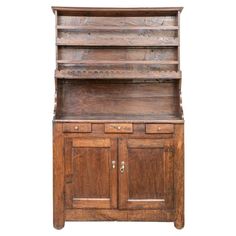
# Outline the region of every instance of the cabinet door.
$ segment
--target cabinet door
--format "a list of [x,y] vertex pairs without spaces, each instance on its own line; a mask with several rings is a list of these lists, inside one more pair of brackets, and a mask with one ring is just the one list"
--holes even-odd
[[171,140],[141,139],[124,139],[119,141],[119,209],[169,209],[173,208],[173,191],[174,186],[173,163],[174,158],[173,155],[173,148]]
[[117,207],[117,170],[116,166],[117,160],[117,140],[106,138],[65,138],[65,145],[65,200],[66,208],[101,208],[108,209]]

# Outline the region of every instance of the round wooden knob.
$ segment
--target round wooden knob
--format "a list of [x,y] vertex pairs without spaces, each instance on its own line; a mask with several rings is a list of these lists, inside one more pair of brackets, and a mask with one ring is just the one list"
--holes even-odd
[[118,126],[118,130],[122,129],[120,128],[122,127]]
[[161,130],[160,126],[159,128],[158,126],[158,130]]
[[75,126],[74,129],[77,130],[80,128],[77,126]]

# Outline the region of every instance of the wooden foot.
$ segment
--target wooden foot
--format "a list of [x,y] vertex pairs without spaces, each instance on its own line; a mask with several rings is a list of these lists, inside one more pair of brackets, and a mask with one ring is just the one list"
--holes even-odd
[[178,229],[182,229],[184,226],[184,220],[177,220],[174,222],[174,226]]
[[59,230],[63,228],[64,226],[64,221],[62,224],[58,224],[54,222],[53,226],[54,226],[55,229]]

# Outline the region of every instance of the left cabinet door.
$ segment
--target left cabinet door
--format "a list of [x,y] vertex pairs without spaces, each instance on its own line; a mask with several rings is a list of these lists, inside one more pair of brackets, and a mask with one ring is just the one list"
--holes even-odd
[[65,204],[66,208],[102,208],[104,209],[117,208],[117,140],[108,138],[65,138],[64,148],[65,166]]

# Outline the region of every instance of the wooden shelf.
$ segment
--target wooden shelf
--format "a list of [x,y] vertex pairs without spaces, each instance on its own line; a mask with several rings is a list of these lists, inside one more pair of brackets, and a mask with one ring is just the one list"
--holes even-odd
[[57,60],[57,63],[60,64],[68,64],[87,65],[92,65],[90,66],[97,65],[104,65],[108,64],[117,65],[122,65],[131,64],[135,65],[139,64],[144,65],[167,65],[178,64],[178,61],[174,61],[166,60],[167,61],[161,60],[148,60],[144,61],[138,60],[127,61],[123,60],[117,61],[119,60],[96,60],[98,61],[92,60]]
[[63,25],[58,25],[57,28],[59,30],[140,30],[138,31],[143,30],[178,30],[178,26],[83,26],[85,25],[81,26]]
[[181,77],[181,71],[142,71],[122,70],[56,70],[55,73],[55,77],[61,79],[65,78],[70,79],[180,79]]
[[54,121],[57,122],[94,122],[96,119],[96,123],[113,122],[123,122],[142,123],[155,123],[153,122],[162,123],[184,123],[184,121],[181,117],[175,116],[164,116],[144,115],[130,115],[126,116],[118,115],[105,115],[101,114],[95,116],[89,115],[85,116],[73,115],[63,115],[55,117]]
[[128,47],[152,47],[169,46],[174,47],[172,46],[177,46],[179,45],[178,40],[177,38],[172,40],[169,42],[160,41],[156,40],[155,42],[152,41],[147,39],[143,39],[143,41],[138,40],[137,42],[130,40],[125,39],[125,37],[122,41],[121,39],[117,40],[112,40],[108,41],[107,39],[101,40],[102,39],[92,40],[78,40],[62,39],[58,38],[56,42],[56,45],[61,46],[94,46],[107,47],[107,46],[111,47],[115,46]]

